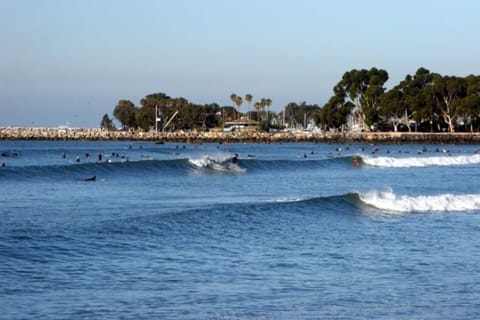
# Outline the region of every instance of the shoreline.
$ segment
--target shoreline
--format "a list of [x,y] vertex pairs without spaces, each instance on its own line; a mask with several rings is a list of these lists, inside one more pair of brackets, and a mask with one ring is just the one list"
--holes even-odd
[[199,143],[208,142],[221,143],[225,142],[256,143],[299,142],[338,143],[373,143],[398,144],[403,143],[426,144],[480,144],[480,133],[419,133],[397,132],[372,132],[324,133],[302,132],[283,132],[269,133],[253,131],[238,131],[234,132],[214,131],[200,132],[190,131],[162,132],[158,133],[138,131],[110,131],[99,129],[65,128],[0,128],[0,141],[15,141],[19,140],[38,141],[42,140],[47,141],[150,141],[159,143],[168,142],[176,142]]

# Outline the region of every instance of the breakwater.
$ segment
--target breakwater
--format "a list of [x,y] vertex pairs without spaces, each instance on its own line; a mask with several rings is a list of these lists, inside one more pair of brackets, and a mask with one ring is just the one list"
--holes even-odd
[[196,131],[154,132],[146,132],[138,130],[111,131],[95,128],[91,129],[79,128],[0,128],[0,140],[38,140],[101,141],[143,141],[166,142],[189,142],[193,143],[212,142],[264,142],[268,143],[283,142],[329,142],[350,143],[354,142],[369,143],[408,143],[457,144],[480,144],[480,133],[402,133],[398,132],[340,133],[289,132],[268,133],[251,130],[247,131],[226,132],[218,130],[203,132]]

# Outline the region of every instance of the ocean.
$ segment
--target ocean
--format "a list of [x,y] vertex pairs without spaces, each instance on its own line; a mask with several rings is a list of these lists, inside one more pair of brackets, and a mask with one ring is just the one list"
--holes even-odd
[[131,142],[0,141],[0,172],[0,319],[477,319],[480,313],[480,160],[479,147],[471,145],[386,145],[293,143],[273,144],[199,144]]

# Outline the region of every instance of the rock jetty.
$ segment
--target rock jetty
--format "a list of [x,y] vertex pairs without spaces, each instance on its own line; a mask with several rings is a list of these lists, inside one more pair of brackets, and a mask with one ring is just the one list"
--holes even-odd
[[327,142],[350,143],[354,142],[365,143],[414,143],[423,144],[427,143],[434,144],[480,144],[480,133],[401,133],[383,132],[361,133],[320,133],[297,131],[299,132],[283,132],[269,133],[252,130],[244,131],[225,132],[221,130],[213,130],[204,132],[198,131],[152,132],[146,132],[139,130],[127,130],[111,131],[95,128],[91,129],[79,128],[0,128],[0,140],[34,140],[109,141],[143,141],[166,142],[189,142],[193,143],[212,142],[263,142],[267,143],[284,142]]

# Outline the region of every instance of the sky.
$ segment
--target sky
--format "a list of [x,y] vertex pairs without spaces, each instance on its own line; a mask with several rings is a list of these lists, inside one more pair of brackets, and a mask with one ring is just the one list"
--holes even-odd
[[[118,100],[125,99],[140,107],[140,99],[151,93],[163,92],[172,97],[182,97],[197,104],[214,103],[231,106],[230,95],[252,94],[254,101],[266,98],[272,99],[272,110],[278,112],[290,102],[324,105],[333,94],[332,89],[347,70],[381,68],[389,73],[387,88],[392,87],[421,67],[443,75],[465,76],[480,73],[480,0],[404,0],[400,1],[354,0],[335,1],[327,0],[200,0],[0,0],[0,126],[39,127],[63,126],[98,128],[104,114],[111,116]],[[240,109],[246,111],[246,104]]]

